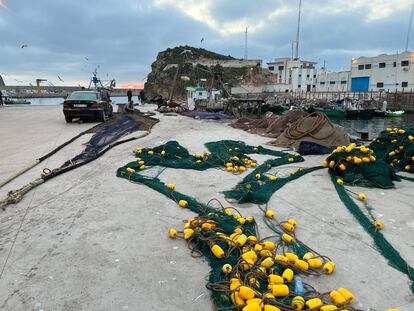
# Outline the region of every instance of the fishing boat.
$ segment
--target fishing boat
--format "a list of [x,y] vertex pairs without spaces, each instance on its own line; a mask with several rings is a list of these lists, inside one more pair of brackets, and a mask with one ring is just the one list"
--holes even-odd
[[325,114],[328,118],[337,119],[341,119],[345,118],[346,114],[344,110],[335,108],[314,107],[313,107],[313,111],[317,112],[321,112]]
[[4,103],[7,105],[27,105],[31,104],[31,102],[26,100],[27,99],[12,99],[8,98],[4,100]]
[[387,110],[385,113],[385,116],[388,117],[400,117],[404,115],[405,113],[405,111],[404,110],[394,111]]

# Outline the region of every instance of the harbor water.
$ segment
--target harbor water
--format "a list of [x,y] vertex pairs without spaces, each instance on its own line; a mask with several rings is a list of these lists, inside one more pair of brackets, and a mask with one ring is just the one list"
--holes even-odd
[[[371,119],[367,120],[363,119],[354,119],[350,120],[346,119],[338,120],[333,120],[333,122],[345,128],[346,132],[353,136],[359,137],[358,131],[367,131],[370,138],[374,138],[378,136],[381,131],[388,127],[400,127],[406,125],[414,125],[414,113],[407,113],[400,117],[390,117],[386,118],[382,117],[375,117]],[[59,105],[63,104],[64,98],[28,98],[27,100],[31,102],[31,105],[35,106],[52,105]],[[112,96],[111,98],[114,104],[127,103],[127,96]],[[137,96],[133,97],[134,102],[138,102]]]

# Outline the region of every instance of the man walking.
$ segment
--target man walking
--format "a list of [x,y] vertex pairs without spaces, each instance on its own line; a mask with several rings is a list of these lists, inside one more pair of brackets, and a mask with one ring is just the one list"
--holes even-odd
[[127,93],[128,101],[129,102],[133,101],[132,100],[132,93],[131,89],[128,89]]
[[3,95],[0,89],[0,106],[4,106],[3,97]]

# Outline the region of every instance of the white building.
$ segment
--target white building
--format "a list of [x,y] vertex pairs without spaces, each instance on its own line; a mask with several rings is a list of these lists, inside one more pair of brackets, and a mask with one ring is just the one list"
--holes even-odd
[[316,92],[344,92],[349,91],[350,85],[350,81],[351,71],[329,72],[324,68],[323,68],[317,73]]
[[269,71],[275,74],[278,82],[279,83],[274,86],[275,90],[282,91],[286,91],[301,92],[299,91],[308,92],[315,91],[316,87],[317,70],[315,69],[316,62],[307,61],[303,61],[299,59],[285,58],[274,58],[276,59],[272,62],[267,63]]
[[400,91],[404,89],[407,90],[414,88],[414,52],[406,52],[390,55],[382,54],[375,57],[360,57],[352,60],[351,71],[351,85],[349,90],[355,92],[362,92],[388,90],[393,91],[397,90]]

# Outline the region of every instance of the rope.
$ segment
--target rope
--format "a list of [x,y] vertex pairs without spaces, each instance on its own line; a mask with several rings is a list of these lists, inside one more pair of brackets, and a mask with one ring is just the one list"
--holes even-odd
[[32,182],[31,182],[19,189],[10,191],[5,199],[0,200],[0,208],[4,209],[10,204],[15,204],[21,201],[26,193],[40,185],[48,180],[65,173],[69,171],[84,165],[95,160],[114,147],[121,144],[142,138],[149,135],[151,132],[151,128],[142,135],[119,141],[109,145],[108,148],[103,150],[94,157],[89,159],[82,162],[75,163],[71,163],[70,165],[55,169],[51,171],[47,169],[44,170],[45,174],[41,174],[43,175]]
[[[314,132],[318,132],[327,124],[333,129],[335,129],[333,125],[326,116],[325,114],[316,112],[304,117],[300,119],[285,130],[284,135],[288,138],[292,140],[299,140],[304,137],[309,136],[315,139],[322,140],[326,139],[331,136],[331,132],[325,137],[316,137],[311,134]],[[298,130],[303,128],[303,124],[310,118],[316,118],[313,127],[305,131]]]

